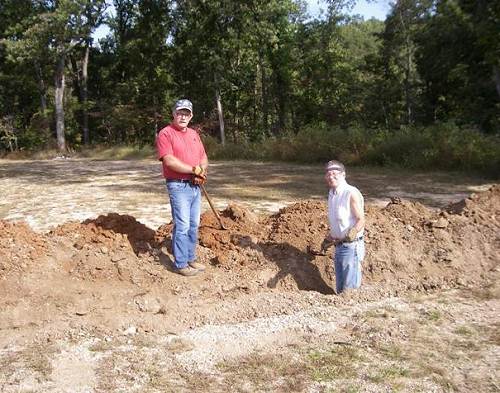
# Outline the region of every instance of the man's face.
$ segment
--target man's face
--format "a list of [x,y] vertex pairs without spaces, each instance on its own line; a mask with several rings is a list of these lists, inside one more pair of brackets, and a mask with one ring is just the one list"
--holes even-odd
[[181,110],[176,110],[173,115],[173,124],[177,127],[181,129],[183,129],[187,127],[193,115],[192,114],[189,110],[185,109],[179,109]]
[[329,188],[335,188],[339,185],[341,181],[345,179],[345,172],[338,170],[330,170],[325,172],[325,180]]

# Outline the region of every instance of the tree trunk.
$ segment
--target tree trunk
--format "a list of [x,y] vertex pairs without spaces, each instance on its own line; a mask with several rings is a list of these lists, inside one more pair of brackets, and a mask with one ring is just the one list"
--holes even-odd
[[45,84],[43,78],[42,70],[40,65],[36,60],[35,63],[35,67],[38,83],[39,92],[40,96],[40,108],[43,115],[45,115],[47,109],[46,90]]
[[88,145],[90,143],[90,139],[88,121],[88,110],[87,106],[88,100],[88,67],[90,48],[90,43],[88,39],[86,42],[85,51],[82,63],[81,89],[82,107],[83,105],[82,114],[82,123],[83,141],[84,145]]
[[235,103],[235,112],[236,116],[235,121],[235,127],[233,127],[232,134],[232,140],[235,145],[237,142],[237,133],[241,128],[241,119],[239,114],[240,108],[239,101],[240,103],[240,96],[239,92],[236,92]]
[[285,85],[280,71],[278,69],[276,79],[276,84],[278,91],[277,90],[278,108],[278,128],[273,130],[273,134],[277,135],[283,132],[286,127],[287,123],[287,118],[286,120],[287,115],[286,110],[287,112],[287,98],[285,92]]
[[88,101],[88,67],[90,47],[90,43],[87,39],[83,55],[80,66],[74,56],[70,56],[71,63],[73,72],[75,76],[74,80],[75,88],[78,93],[78,98],[80,105],[79,114],[81,118],[82,140],[85,145],[89,144],[88,113],[87,105]]
[[259,93],[258,84],[260,72],[259,64],[257,62],[256,68],[254,84],[253,106],[252,121],[253,126],[255,127],[258,123],[257,124],[258,118],[257,114],[259,111],[259,97]]
[[407,42],[407,62],[405,75],[405,95],[407,116],[408,124],[413,124],[413,113],[412,92],[412,86],[411,88],[412,80],[411,82],[412,76],[412,50],[410,42],[409,35],[408,35],[406,40]]
[[225,146],[225,140],[224,121],[223,112],[221,100],[220,90],[218,86],[216,88],[216,99],[218,116],[219,120],[220,134],[221,142],[222,146]]
[[265,66],[262,52],[259,57],[260,57],[261,79],[261,83],[262,105],[262,123],[264,132],[267,132],[268,124],[268,106],[266,78]]
[[498,67],[499,66],[494,65],[493,67],[493,71],[495,83],[496,88],[498,96],[499,96],[500,99],[500,71]]
[[56,67],[55,80],[55,104],[56,126],[56,133],[58,150],[61,152],[65,152],[66,150],[65,133],[64,114],[64,104],[65,74],[64,76],[65,59],[63,54],[61,54],[58,59]]
[[409,28],[407,28],[405,23],[404,16],[401,9],[399,11],[400,22],[402,27],[402,29],[406,46],[405,67],[404,92],[405,98],[405,102],[407,119],[407,123],[411,125],[413,122],[412,94],[411,88],[412,68],[412,48]]
[[155,138],[159,131],[160,131],[159,126],[160,113],[158,113],[159,108],[157,96],[156,98],[156,94],[154,97],[153,95],[153,112],[154,122],[153,139]]
[[39,63],[35,60],[35,68],[38,82],[38,86],[40,98],[40,109],[42,117],[40,127],[41,133],[45,136],[46,140],[49,140],[51,135],[49,121],[47,117],[47,89],[43,77],[42,69]]

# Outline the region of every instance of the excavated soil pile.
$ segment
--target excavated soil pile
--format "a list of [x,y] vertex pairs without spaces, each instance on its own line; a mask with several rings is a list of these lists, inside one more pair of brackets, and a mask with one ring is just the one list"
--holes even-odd
[[[53,241],[58,241],[59,245],[64,244],[71,250],[70,254],[60,259],[64,270],[72,276],[85,280],[108,279],[117,279],[121,281],[142,282],[147,274],[154,258],[151,251],[160,246],[155,238],[156,234],[153,230],[138,222],[134,217],[112,213],[91,220],[87,220],[81,223],[71,222],[59,226],[46,235]],[[152,278],[145,281],[157,281]]]
[[[367,254],[363,269],[365,284],[386,285],[399,289],[423,290],[486,282],[498,267],[499,235],[500,185],[495,185],[486,192],[480,193],[440,211],[431,210],[418,203],[394,199],[385,208],[367,207],[366,243]],[[301,201],[285,208],[270,216],[263,217],[237,205],[231,205],[220,214],[227,230],[222,230],[212,212],[208,211],[201,216],[199,261],[211,265],[212,274],[232,272],[231,279],[246,283],[265,277],[265,287],[290,291],[313,290],[328,294],[334,291],[331,256],[319,254],[320,245],[327,231],[326,203],[319,201]],[[80,280],[117,280],[135,283],[172,282],[171,263],[169,243],[172,224],[164,225],[155,232],[129,216],[110,214],[80,223],[67,223],[44,235],[35,233],[24,223],[11,223],[0,221],[0,278],[6,276],[9,272],[44,269],[42,261],[50,259],[67,274]]]
[[[470,197],[441,211],[431,210],[419,203],[405,201],[395,198],[383,209],[371,206],[367,208],[366,242],[367,254],[364,265],[365,282],[387,284],[398,289],[422,289],[445,288],[460,285],[480,283],[491,278],[489,272],[495,272],[499,262],[499,234],[500,186],[496,185],[487,191]],[[279,270],[279,274],[267,283],[269,287],[279,286],[291,289],[311,289],[326,293],[332,291],[325,284],[332,281],[330,256],[318,255],[318,250],[327,230],[326,203],[317,201],[302,201],[280,210],[277,214],[259,220],[249,212],[240,208],[230,207],[223,213],[225,226],[229,227],[231,231],[221,231],[214,220],[204,217],[200,238],[201,244],[211,249],[216,254],[211,262],[226,269],[240,268],[255,269],[264,266],[275,265]]]
[[0,277],[12,271],[24,271],[36,260],[47,252],[48,248],[45,243],[44,236],[33,232],[25,222],[11,223],[0,219]]

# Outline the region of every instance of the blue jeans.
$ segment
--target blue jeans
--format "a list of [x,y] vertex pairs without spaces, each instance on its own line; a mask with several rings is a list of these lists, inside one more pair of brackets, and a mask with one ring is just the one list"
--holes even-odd
[[167,181],[166,185],[170,200],[172,219],[174,223],[172,233],[172,249],[174,257],[174,264],[177,269],[185,268],[189,262],[193,262],[196,258],[196,247],[198,239],[198,229],[200,221],[201,201],[201,196],[200,187],[187,182],[177,182]]
[[342,243],[336,246],[335,251],[335,264],[336,286],[336,291],[338,295],[346,289],[355,289],[360,287],[361,283],[361,263],[364,258],[365,252],[365,247],[364,240],[362,239],[349,243]]

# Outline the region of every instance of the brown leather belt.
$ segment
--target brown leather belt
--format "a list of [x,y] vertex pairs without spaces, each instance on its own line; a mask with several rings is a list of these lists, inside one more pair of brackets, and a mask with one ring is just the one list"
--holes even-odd
[[352,241],[351,242],[347,241],[336,241],[334,242],[335,246],[340,245],[346,243],[353,243],[364,239],[364,236],[361,236]]

